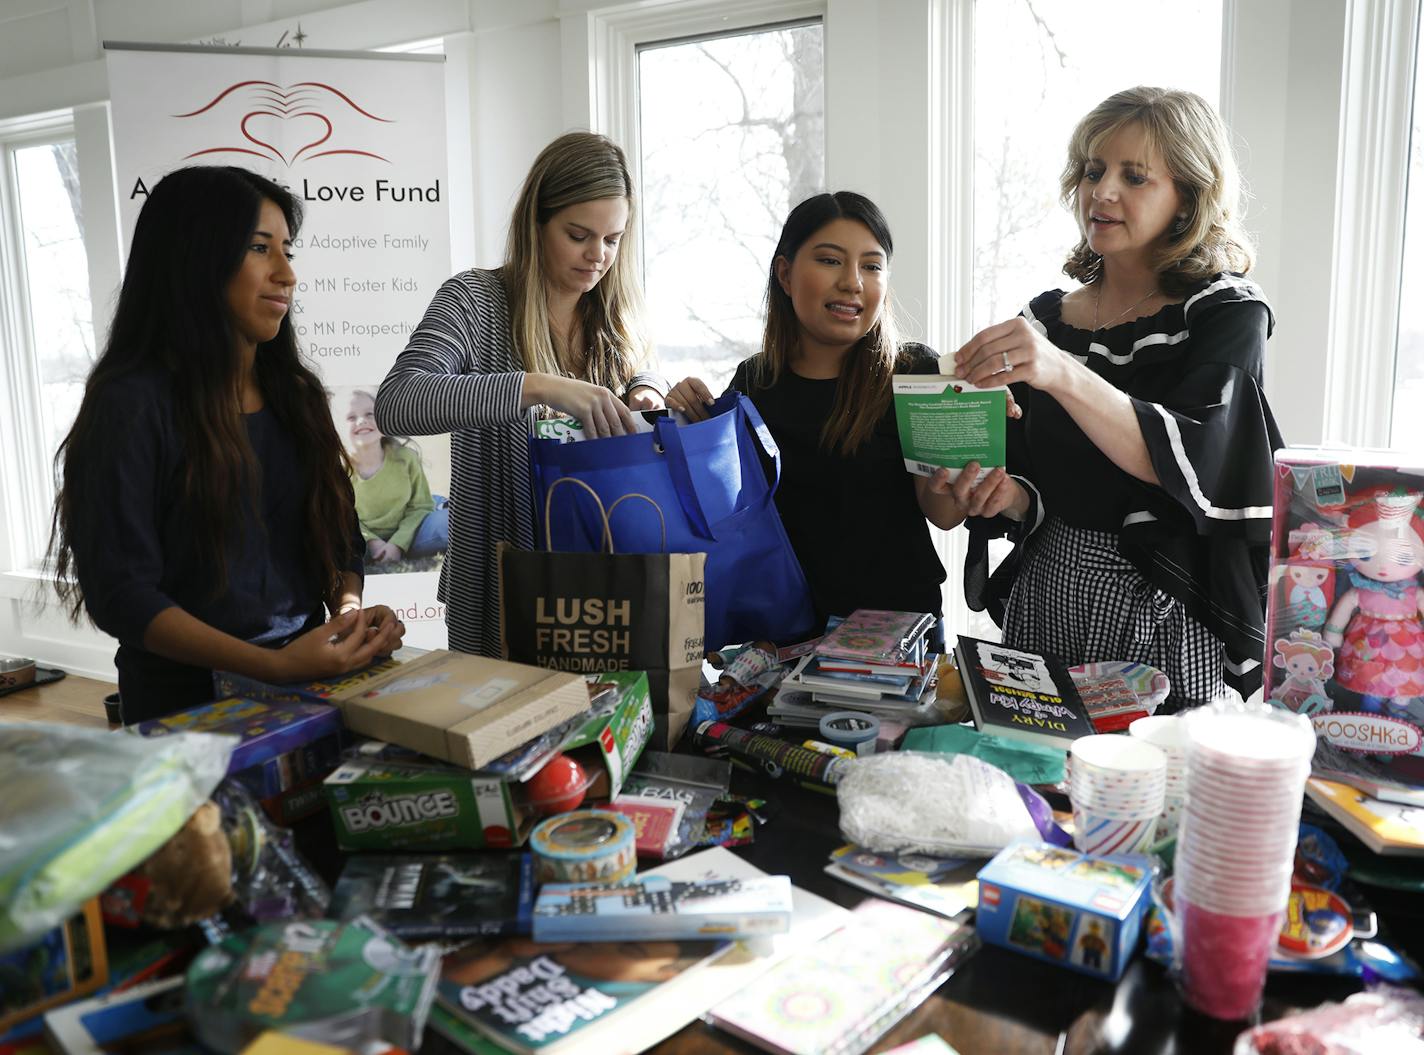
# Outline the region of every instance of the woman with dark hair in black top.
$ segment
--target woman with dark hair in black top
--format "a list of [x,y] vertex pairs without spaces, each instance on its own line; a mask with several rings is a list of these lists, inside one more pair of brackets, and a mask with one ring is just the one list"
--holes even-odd
[[[973,489],[974,464],[962,474],[956,492],[945,469],[928,478],[907,473],[896,428],[891,387],[892,374],[938,373],[938,357],[924,345],[897,342],[889,291],[889,268],[893,245],[884,215],[868,198],[846,191],[818,195],[799,204],[789,215],[774,253],[767,284],[767,314],[761,353],[739,364],[729,387],[750,396],[781,449],[783,477],[775,497],[786,531],[807,578],[819,618],[847,615],[859,607],[941,614],[944,571],[930,536],[927,521],[947,530],[961,522],[967,512],[1013,484],[999,468]],[[703,382],[689,377],[669,392],[668,405],[699,421],[713,398]],[[943,650],[943,626],[931,644]]]
[[[955,356],[959,374],[974,383],[1010,383],[1024,412],[1009,436],[1010,486],[973,521],[965,587],[972,607],[987,607],[1004,628],[1005,643],[1057,655],[1070,663],[1110,660],[1138,661],[1163,669],[1173,685],[1168,710],[1208,702],[1229,686],[1248,694],[1261,684],[1265,592],[1272,499],[1272,452],[1283,443],[1262,391],[1264,348],[1274,320],[1259,288],[1241,276],[1252,266],[1250,243],[1239,225],[1236,170],[1224,127],[1210,105],[1190,93],[1140,87],[1112,96],[1084,118],[1073,135],[1062,183],[1064,201],[1074,209],[1083,235],[1063,270],[1084,285],[1040,294],[1019,317],[977,333]],[[1015,551],[986,583],[986,538],[1008,533]]]
[[116,662],[125,724],[156,717],[213,699],[212,670],[223,669],[277,683],[347,673],[398,647],[404,628],[387,607],[361,608],[363,549],[346,461],[319,378],[301,361],[288,315],[295,281],[289,253],[300,221],[299,205],[285,189],[242,168],[196,167],[174,171],[155,185],[138,218],[111,333],[90,377],[75,421],[56,457],[58,484],[51,543],[58,592],[76,621],[81,610],[120,642]]

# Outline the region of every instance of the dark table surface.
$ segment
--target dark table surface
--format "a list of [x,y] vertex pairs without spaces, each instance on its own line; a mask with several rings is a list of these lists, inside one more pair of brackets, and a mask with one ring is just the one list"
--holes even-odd
[[[1220,1023],[1184,1007],[1167,971],[1139,955],[1116,986],[987,944],[969,958],[925,1003],[870,1049],[876,1053],[931,1033],[937,1033],[963,1055],[987,1053],[1154,1055],[1211,1055],[1230,1052],[1237,1035],[1251,1023]],[[823,873],[830,852],[846,842],[838,830],[839,813],[835,796],[741,769],[733,769],[733,792],[767,800],[766,823],[756,829],[755,842],[734,851],[767,873],[788,875],[799,886],[850,909],[870,895]],[[1361,988],[1357,979],[1279,974],[1269,978],[1261,1018],[1267,1020],[1328,1001],[1338,1001]],[[652,1049],[658,1055],[710,1055],[714,1053],[751,1053],[760,1050],[697,1020]],[[299,825],[299,843],[320,872],[332,880],[341,866],[324,813]],[[450,1055],[458,1050],[429,1028],[420,1055]]]

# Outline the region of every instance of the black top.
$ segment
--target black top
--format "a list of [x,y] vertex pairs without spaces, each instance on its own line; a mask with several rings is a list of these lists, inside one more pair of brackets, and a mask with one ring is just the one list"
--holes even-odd
[[[782,477],[775,499],[788,537],[805,573],[820,624],[830,615],[844,616],[859,608],[942,613],[941,586],[946,574],[932,543],[928,524],[916,498],[914,478],[905,468],[892,403],[860,450],[848,457],[822,446],[821,433],[834,408],[839,379],[807,379],[786,368],[773,386],[761,389],[750,382],[750,358],[739,365],[729,387],[750,396],[781,450]],[[902,351],[896,373],[937,373],[937,356],[923,345],[907,345]]]
[[[1026,482],[1038,499],[1026,525],[1009,527],[1002,519],[970,525],[976,536],[1007,532],[1022,541],[1048,512],[1075,527],[1118,532],[1121,553],[1150,581],[1179,600],[1227,646],[1226,682],[1244,690],[1260,684],[1259,662],[1264,652],[1264,597],[1271,517],[1273,451],[1284,444],[1262,391],[1264,351],[1274,318],[1259,288],[1239,275],[1223,273],[1191,291],[1183,303],[1168,305],[1155,314],[1093,333],[1062,322],[1063,290],[1042,293],[1022,312],[1045,337],[1131,397],[1160,486],[1147,485],[1117,467],[1093,444],[1054,398],[1023,383],[1012,387],[1025,415],[1008,423],[1008,470]],[[984,589],[983,544],[972,544],[965,577],[970,605],[1000,614],[1019,561],[1007,559]]]
[[[143,631],[160,611],[176,605],[203,622],[251,643],[277,648],[323,621],[323,592],[303,553],[305,475],[297,445],[269,408],[244,416],[249,442],[261,468],[259,508],[246,496],[228,528],[227,587],[215,596],[216,573],[199,551],[192,530],[193,514],[181,498],[184,452],[172,410],[172,395],[166,375],[149,371],[115,380],[100,397],[98,424],[106,441],[88,456],[81,479],[71,480],[77,511],[71,543],[86,607],[96,626],[120,640],[116,660],[125,724],[161,716],[213,699],[211,671],[166,659],[142,648]],[[353,512],[351,570],[361,574],[364,547]]]

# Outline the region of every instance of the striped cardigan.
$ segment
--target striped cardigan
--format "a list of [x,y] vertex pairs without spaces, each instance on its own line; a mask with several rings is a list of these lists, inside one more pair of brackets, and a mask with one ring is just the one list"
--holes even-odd
[[[506,289],[497,270],[472,269],[453,276],[442,285],[376,394],[377,425],[385,434],[409,436],[450,433],[452,469],[449,547],[441,572],[437,598],[445,603],[451,649],[489,656],[500,655],[496,544],[504,540],[526,549],[534,546],[534,521],[527,439],[534,411],[520,409],[525,374],[515,353]],[[638,373],[628,387],[648,385],[666,394],[666,382],[656,374]]]

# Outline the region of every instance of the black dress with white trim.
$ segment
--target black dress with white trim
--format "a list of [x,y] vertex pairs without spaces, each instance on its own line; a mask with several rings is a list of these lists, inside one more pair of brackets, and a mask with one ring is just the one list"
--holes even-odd
[[[1094,445],[1055,398],[1022,384],[1013,387],[1024,417],[1010,423],[1008,469],[1028,486],[1034,505],[1027,522],[973,521],[964,585],[971,608],[984,609],[1011,631],[1026,632],[1035,624],[1058,626],[1053,640],[1071,664],[1099,659],[1157,659],[1178,670],[1173,694],[1180,703],[1197,703],[1220,680],[1246,694],[1260,685],[1272,493],[1272,454],[1283,442],[1262,390],[1264,347],[1275,321],[1260,289],[1239,275],[1222,273],[1154,314],[1092,333],[1061,321],[1063,290],[1041,293],[1022,315],[1052,342],[1131,397],[1160,486],[1147,485],[1117,467]],[[1005,607],[1016,579],[1035,563],[1063,558],[1065,541],[1059,530],[1055,546],[1028,544],[1049,516],[1066,528],[1111,535],[1133,581],[1121,586],[1142,600],[1130,618],[1109,615],[1097,588],[1084,592],[1063,575],[1033,574],[1038,588],[1014,590],[1013,615],[1005,624]],[[988,578],[986,539],[1006,534],[1016,542],[1014,553]],[[1158,610],[1156,643],[1143,642],[1142,604]],[[1191,623],[1204,627],[1223,647],[1206,656]],[[1008,641],[1033,649],[1034,640],[1013,640]],[[1104,566],[1100,576],[1121,575]]]

